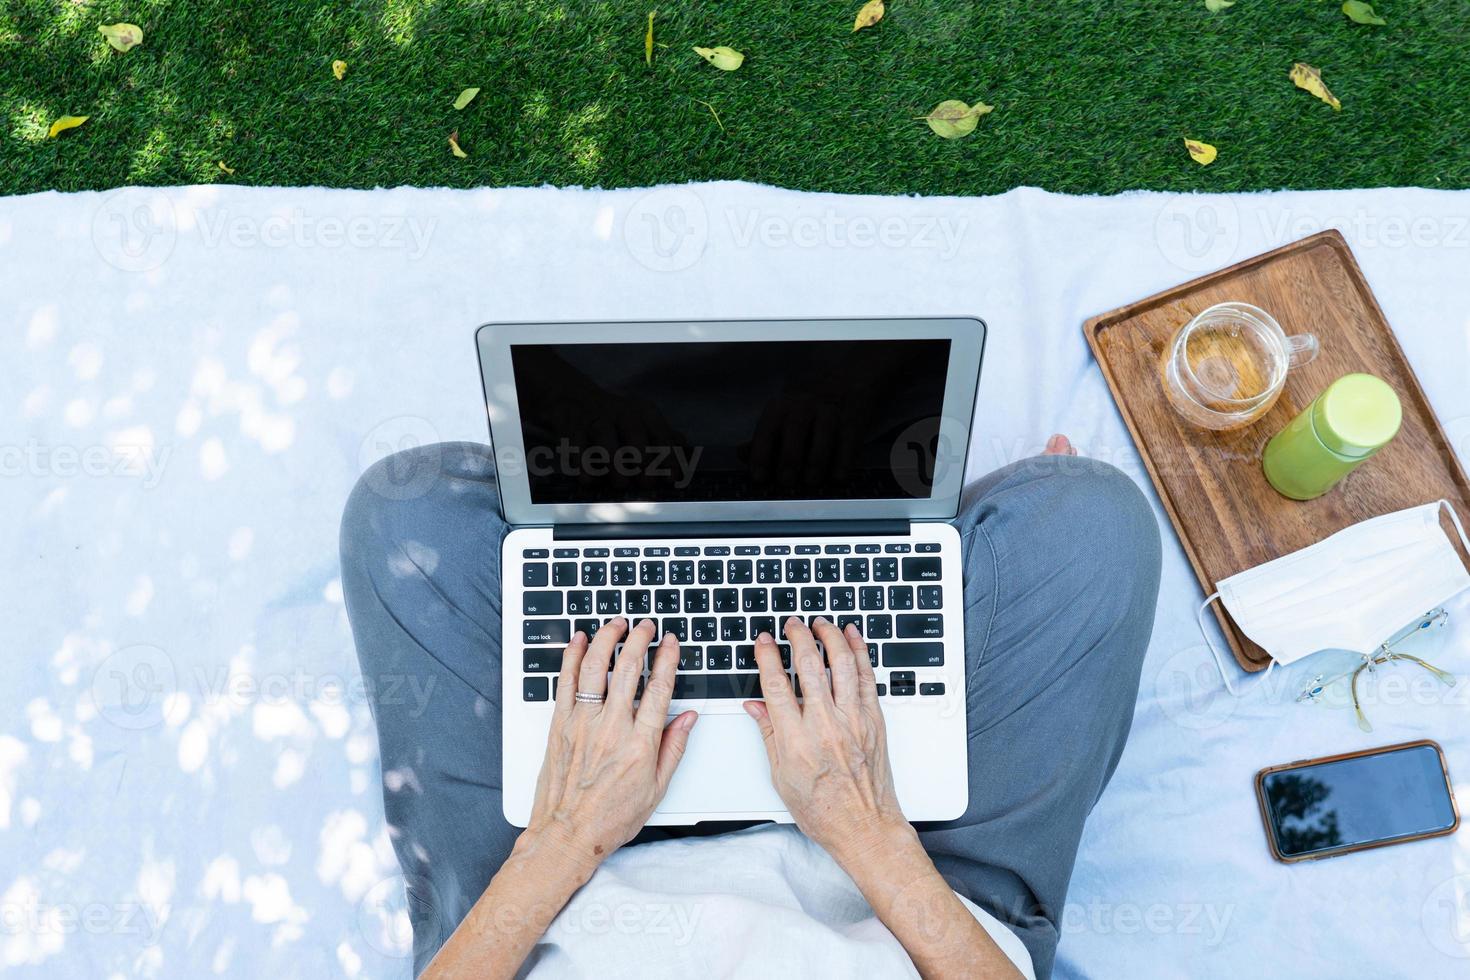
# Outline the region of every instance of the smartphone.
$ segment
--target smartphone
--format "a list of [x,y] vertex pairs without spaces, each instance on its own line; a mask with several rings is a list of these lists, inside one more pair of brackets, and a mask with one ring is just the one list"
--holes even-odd
[[1422,740],[1265,768],[1256,775],[1256,792],[1273,857],[1289,864],[1453,833],[1460,823],[1441,746],[1431,740]]

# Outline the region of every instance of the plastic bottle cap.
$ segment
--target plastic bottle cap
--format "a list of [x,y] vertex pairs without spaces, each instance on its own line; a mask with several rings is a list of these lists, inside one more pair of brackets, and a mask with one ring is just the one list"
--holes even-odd
[[1402,424],[1402,410],[1398,397],[1391,387],[1376,376],[1360,373],[1344,375],[1328,387],[1316,401],[1312,419],[1318,437],[1326,447],[1342,456],[1357,457],[1369,455],[1393,439]]

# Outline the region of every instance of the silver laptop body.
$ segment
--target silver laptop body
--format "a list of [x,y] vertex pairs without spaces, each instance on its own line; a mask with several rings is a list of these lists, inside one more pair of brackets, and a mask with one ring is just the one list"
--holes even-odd
[[910,821],[958,818],[968,805],[965,659],[960,539],[948,521],[957,514],[986,330],[977,318],[910,318],[486,324],[476,336],[504,516],[512,528],[502,544],[503,809],[512,825],[527,824],[552,712],[562,648],[576,629],[591,633],[616,615],[650,619],[681,638],[681,658],[671,715],[693,707],[701,716],[674,781],[650,823],[687,825],[710,820],[791,820],[773,788],[759,732],[740,704],[759,692],[752,644],[763,629],[785,642],[780,625],[792,615],[859,624],[878,678],[898,796]]

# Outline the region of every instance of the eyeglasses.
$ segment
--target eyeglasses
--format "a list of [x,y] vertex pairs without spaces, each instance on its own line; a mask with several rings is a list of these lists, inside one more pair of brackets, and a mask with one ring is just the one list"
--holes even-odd
[[1428,671],[1446,686],[1453,687],[1458,683],[1456,677],[1419,657],[1404,652],[1398,648],[1411,641],[1443,629],[1448,623],[1448,612],[1441,607],[1428,613],[1417,622],[1402,630],[1370,654],[1364,654],[1361,663],[1352,670],[1343,672],[1325,680],[1318,674],[1296,698],[1297,703],[1315,703],[1321,701],[1330,686],[1350,677],[1350,692],[1358,726],[1364,732],[1374,731],[1364,712],[1358,690],[1359,677],[1366,671],[1375,676],[1378,667],[1396,662],[1406,662],[1416,664]]

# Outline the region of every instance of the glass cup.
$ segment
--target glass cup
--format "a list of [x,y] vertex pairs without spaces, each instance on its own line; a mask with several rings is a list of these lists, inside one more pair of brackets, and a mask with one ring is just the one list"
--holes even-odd
[[1319,352],[1318,340],[1310,334],[1288,336],[1269,312],[1241,302],[1225,302],[1207,308],[1176,332],[1164,354],[1163,379],[1166,396],[1179,414],[1194,425],[1219,432],[1242,428],[1255,422],[1268,412],[1282,392],[1289,368],[1310,362]]

